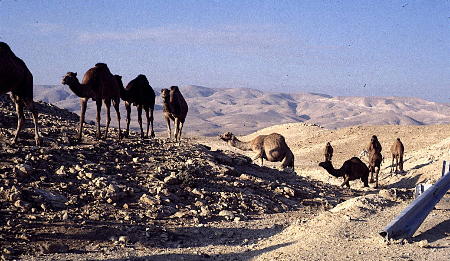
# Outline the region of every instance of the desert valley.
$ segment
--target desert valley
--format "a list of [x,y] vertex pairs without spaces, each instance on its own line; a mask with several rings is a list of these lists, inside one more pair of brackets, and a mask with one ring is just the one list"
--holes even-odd
[[[68,259],[73,260],[291,260],[447,260],[450,256],[449,218],[450,198],[448,193],[431,213],[411,240],[387,243],[378,233],[413,200],[414,186],[419,183],[432,183],[440,178],[443,160],[450,160],[450,105],[413,98],[389,97],[333,97],[322,94],[294,94],[270,93],[249,89],[216,89],[194,86],[180,87],[190,107],[184,130],[186,134],[180,143],[167,139],[159,94],[155,106],[155,138],[141,139],[138,132],[132,131],[129,137],[118,141],[115,127],[107,140],[96,140],[95,135],[95,104],[89,103],[82,143],[76,140],[79,108],[79,101],[67,88],[59,86],[36,86],[35,99],[45,101],[37,103],[44,145],[38,147],[34,145],[32,122],[27,112],[26,128],[16,144],[11,144],[16,124],[14,106],[7,96],[2,96],[0,110],[1,171],[0,188],[2,259],[17,258],[28,260]],[[383,147],[384,162],[381,167],[380,188],[365,188],[360,180],[351,181],[351,189],[339,187],[343,179],[334,177],[318,166],[323,159],[323,147],[330,141],[334,149],[333,164],[338,167],[347,159],[358,155],[367,165],[368,157],[360,155],[373,135],[377,135]],[[230,130],[246,142],[261,134],[281,133],[295,156],[295,172],[278,170],[279,163],[252,161],[254,153],[233,148],[218,138],[217,134]],[[388,149],[398,136],[405,145],[404,172],[390,173],[391,157]],[[132,127],[136,130],[136,112],[133,108]]]

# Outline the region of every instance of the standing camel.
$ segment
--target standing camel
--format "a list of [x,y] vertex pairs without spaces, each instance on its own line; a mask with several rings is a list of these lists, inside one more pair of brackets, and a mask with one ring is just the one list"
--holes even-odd
[[142,109],[144,109],[146,113],[147,122],[147,126],[145,138],[149,137],[149,127],[151,122],[151,132],[150,137],[155,137],[153,125],[153,116],[155,101],[155,93],[153,89],[150,85],[145,75],[140,74],[136,78],[129,82],[126,88],[124,88],[122,83],[121,76],[115,75],[120,87],[120,91],[121,99],[125,101],[125,105],[127,112],[127,125],[125,135],[127,138],[129,134],[129,127],[131,119],[131,104],[137,106],[138,116],[138,121],[140,126],[141,134],[141,138],[144,138],[144,134],[142,124]]
[[333,152],[333,148],[330,143],[331,142],[327,142],[327,143],[324,150],[325,161],[330,161],[332,160]]
[[25,118],[24,115],[24,105],[31,111],[34,123],[35,139],[36,146],[41,145],[42,141],[39,131],[38,124],[38,115],[33,102],[33,77],[23,60],[17,57],[6,43],[0,41],[0,94],[11,92],[11,98],[15,104],[18,120],[16,132],[12,143],[17,143],[19,133],[23,126]]
[[273,133],[269,135],[260,135],[250,141],[246,142],[241,141],[237,139],[235,135],[230,132],[227,132],[218,136],[223,140],[227,142],[230,146],[238,148],[245,151],[252,151],[257,153],[253,160],[261,159],[261,165],[263,165],[263,158],[271,162],[282,162],[281,167],[283,170],[287,167],[294,169],[294,155],[291,150],[286,143],[285,138],[281,135],[277,133]]
[[167,89],[161,89],[161,95],[163,103],[163,115],[166,121],[168,132],[169,139],[171,139],[171,132],[170,121],[173,120],[175,127],[174,136],[176,141],[180,141],[181,137],[182,131],[187,114],[188,110],[188,106],[185,100],[178,87],[179,86],[171,86],[170,91]]
[[[374,183],[375,181],[375,188],[379,187],[378,186],[379,174],[383,158],[381,154],[382,148],[381,144],[380,144],[376,135],[373,135],[367,149],[369,156],[369,161],[370,179],[369,183]],[[374,176],[375,174],[375,178],[374,180]]]
[[394,170],[394,160],[396,161],[395,164],[395,172],[397,172],[399,168],[401,172],[402,170],[403,172],[403,162],[404,148],[403,144],[400,140],[400,138],[397,138],[393,145],[392,145],[390,149],[392,156],[391,174]]
[[110,114],[111,100],[116,111],[119,130],[118,136],[119,140],[121,139],[120,116],[119,108],[120,98],[120,88],[115,77],[111,73],[106,64],[102,63],[97,63],[95,66],[87,71],[84,76],[81,85],[77,77],[77,73],[69,72],[62,78],[62,84],[68,85],[71,90],[80,98],[81,107],[80,124],[77,140],[81,141],[83,125],[84,123],[86,109],[89,98],[93,99],[96,103],[97,111],[96,119],[97,125],[97,130],[96,137],[101,139],[100,124],[100,117],[102,102],[103,101],[107,112],[106,129],[104,137],[106,139],[108,134],[108,130],[111,119]]

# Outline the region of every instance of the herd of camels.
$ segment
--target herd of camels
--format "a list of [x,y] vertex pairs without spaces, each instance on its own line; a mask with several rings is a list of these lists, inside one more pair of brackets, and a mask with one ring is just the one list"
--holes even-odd
[[[95,100],[97,109],[96,120],[97,138],[101,138],[100,123],[100,118],[102,103],[106,109],[106,129],[103,137],[107,138],[109,125],[111,120],[110,113],[111,102],[116,112],[119,132],[117,138],[122,139],[119,106],[120,100],[124,101],[127,113],[125,137],[129,136],[129,129],[131,110],[131,104],[137,107],[141,137],[154,137],[153,122],[153,114],[155,102],[155,93],[144,74],[139,75],[124,87],[121,76],[112,74],[105,63],[97,63],[94,67],[89,69],[84,75],[81,84],[77,77],[77,73],[69,72],[63,77],[62,84],[68,85],[71,91],[80,98],[81,112],[77,139],[81,141],[87,103],[89,99]],[[35,141],[38,147],[42,142],[38,126],[38,117],[33,100],[33,76],[23,61],[15,55],[6,43],[0,41],[0,94],[11,92],[11,98],[15,104],[18,121],[13,143],[17,142],[19,134],[24,124],[24,105],[31,111],[34,123]],[[367,188],[369,183],[375,182],[375,187],[378,187],[378,176],[382,160],[381,152],[382,148],[376,136],[374,134],[367,149],[369,157],[369,166],[362,162],[360,158],[354,157],[344,162],[341,168],[335,169],[332,164],[333,149],[330,143],[326,144],[324,152],[325,161],[318,164],[334,177],[343,177],[344,181],[341,186],[345,185],[350,188],[349,181],[360,179]],[[231,146],[247,151],[254,151],[256,155],[253,160],[261,159],[261,166],[264,159],[271,162],[281,162],[281,168],[289,168],[294,169],[294,155],[282,135],[275,133],[268,135],[260,135],[248,142],[239,141],[230,131],[218,136]],[[175,126],[174,135],[175,141],[180,141],[183,127],[188,111],[187,103],[177,86],[171,86],[170,89],[162,89],[161,94],[163,109],[163,115],[166,122],[169,140],[173,138],[170,123],[172,120]],[[395,171],[403,171],[403,160],[404,146],[398,137],[391,148],[392,158],[391,173],[395,165]],[[142,109],[146,111],[147,125],[145,136],[142,125]]]

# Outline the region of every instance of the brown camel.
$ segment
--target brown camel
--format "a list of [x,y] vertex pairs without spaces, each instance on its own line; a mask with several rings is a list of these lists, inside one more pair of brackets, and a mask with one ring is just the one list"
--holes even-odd
[[128,137],[129,133],[129,127],[131,119],[131,104],[137,106],[138,116],[138,121],[140,126],[141,134],[141,138],[144,138],[144,134],[142,124],[142,109],[144,109],[146,113],[147,123],[147,128],[145,138],[149,137],[149,128],[151,122],[151,132],[150,137],[155,137],[153,125],[153,116],[155,101],[155,93],[153,89],[150,85],[145,75],[140,74],[136,78],[129,82],[126,88],[124,88],[122,83],[121,76],[115,75],[121,89],[120,90],[121,99],[125,101],[125,105],[127,112],[127,126],[125,136]]
[[369,169],[358,157],[352,157],[352,158],[344,162],[340,169],[334,169],[331,161],[327,161],[319,163],[319,166],[323,168],[330,174],[336,177],[344,177],[344,182],[340,185],[342,186],[346,185],[349,189],[350,187],[349,181],[360,179],[364,183],[364,187],[368,187],[368,183]]
[[231,132],[227,132],[218,136],[223,140],[227,142],[229,145],[240,149],[246,151],[252,151],[258,154],[252,159],[255,160],[261,158],[261,165],[263,165],[263,160],[265,159],[271,162],[282,162],[281,167],[283,169],[287,167],[294,169],[294,155],[291,150],[285,142],[285,138],[281,135],[277,133],[273,133],[269,135],[260,135],[250,141],[246,142],[241,141],[234,136]]
[[[379,187],[378,186],[378,178],[381,166],[383,159],[382,154],[381,156],[382,147],[376,135],[373,135],[369,144],[367,148],[368,155],[369,159],[370,181],[370,183],[375,183],[375,188]],[[375,175],[375,181],[374,178],[374,173]]]
[[327,143],[324,150],[325,161],[330,161],[332,160],[333,152],[333,148],[330,143],[331,142],[327,142]]
[[[370,183],[374,183],[375,182],[375,188],[378,188],[378,179],[382,161],[383,159],[381,153],[380,153],[376,151],[371,151],[373,152],[369,152],[369,161],[370,179]],[[374,173],[375,175],[375,181],[374,179]]]
[[69,72],[62,78],[62,84],[68,85],[71,90],[80,98],[81,106],[80,125],[78,135],[77,137],[80,142],[81,138],[84,121],[87,103],[90,97],[96,102],[97,112],[96,118],[97,124],[97,132],[96,137],[101,139],[100,124],[100,117],[102,102],[105,104],[107,114],[106,127],[104,138],[107,138],[109,125],[111,120],[110,113],[111,100],[116,111],[119,130],[118,138],[121,139],[120,116],[119,108],[120,98],[120,87],[115,77],[111,73],[106,64],[102,63],[97,63],[95,66],[87,71],[84,76],[81,85],[77,77],[77,73]]
[[404,147],[403,143],[400,140],[400,138],[397,138],[393,145],[392,145],[390,149],[392,156],[391,174],[394,170],[394,159],[395,161],[395,171],[397,174],[398,169],[400,169],[400,171],[403,171],[403,163]]
[[170,121],[173,120],[175,127],[174,135],[176,142],[181,140],[182,129],[188,112],[188,106],[185,100],[178,87],[179,86],[171,86],[170,91],[167,89],[161,89],[161,95],[163,103],[163,115],[166,121],[168,132],[169,139],[171,139],[171,132]]
[[42,141],[39,131],[38,124],[38,115],[33,102],[33,77],[23,60],[17,57],[6,43],[0,41],[0,94],[11,92],[10,96],[15,104],[18,120],[16,132],[12,143],[17,143],[18,136],[23,126],[25,118],[23,109],[24,105],[31,111],[34,123],[35,139],[36,146],[41,145]]
[[370,154],[373,150],[374,151],[381,153],[382,149],[382,147],[376,135],[373,135],[369,144],[367,148],[367,151],[370,156]]

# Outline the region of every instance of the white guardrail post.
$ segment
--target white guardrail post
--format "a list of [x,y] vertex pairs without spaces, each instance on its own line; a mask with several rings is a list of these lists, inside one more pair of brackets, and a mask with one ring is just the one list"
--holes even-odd
[[415,232],[435,206],[450,188],[450,173],[449,168],[450,162],[444,160],[442,172],[443,171],[442,177],[433,185],[422,193],[389,224],[379,233],[383,237],[388,240],[392,239],[396,240],[401,239],[411,238]]

